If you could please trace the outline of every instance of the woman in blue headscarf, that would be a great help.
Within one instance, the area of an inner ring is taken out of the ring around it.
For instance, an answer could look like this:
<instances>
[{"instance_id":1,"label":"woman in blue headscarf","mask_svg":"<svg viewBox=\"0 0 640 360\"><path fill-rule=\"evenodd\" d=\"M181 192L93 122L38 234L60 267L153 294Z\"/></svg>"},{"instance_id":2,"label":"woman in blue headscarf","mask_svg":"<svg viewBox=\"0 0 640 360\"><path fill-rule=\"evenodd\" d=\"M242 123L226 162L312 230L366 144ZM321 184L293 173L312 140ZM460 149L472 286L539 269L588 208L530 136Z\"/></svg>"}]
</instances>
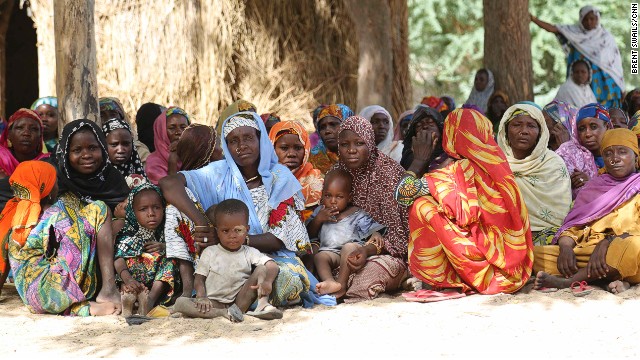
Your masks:
<instances>
[{"instance_id":1,"label":"woman in blue headscarf","mask_svg":"<svg viewBox=\"0 0 640 360\"><path fill-rule=\"evenodd\" d=\"M58 102L56 97L50 96L37 99L31 106L31 110L35 111L41 118L43 126L43 137L44 143L48 152L53 152L54 149L58 142Z\"/></svg>"},{"instance_id":2,"label":"woman in blue headscarf","mask_svg":"<svg viewBox=\"0 0 640 360\"><path fill-rule=\"evenodd\" d=\"M301 185L288 168L278 163L278 158L270 141L263 122L257 114L252 112L239 112L227 118L222 127L222 147L226 159L213 162L200 169L180 172L162 179L160 185L167 200L196 224L194 238L200 248L215 244L216 236L209 221L187 196L185 185L194 195L205 210L229 198L240 199L249 206L250 214L249 221L250 229L246 244L273 256L280 269L270 300L274 306L290 305L302 302L305 307L311 307L314 303L335 304L335 298L328 296L319 296L314 292L317 281L306 269L298 257L310 253L311 247L307 232L298 214L304 207L304 198L301 193Z\"/></svg>"}]
</instances>

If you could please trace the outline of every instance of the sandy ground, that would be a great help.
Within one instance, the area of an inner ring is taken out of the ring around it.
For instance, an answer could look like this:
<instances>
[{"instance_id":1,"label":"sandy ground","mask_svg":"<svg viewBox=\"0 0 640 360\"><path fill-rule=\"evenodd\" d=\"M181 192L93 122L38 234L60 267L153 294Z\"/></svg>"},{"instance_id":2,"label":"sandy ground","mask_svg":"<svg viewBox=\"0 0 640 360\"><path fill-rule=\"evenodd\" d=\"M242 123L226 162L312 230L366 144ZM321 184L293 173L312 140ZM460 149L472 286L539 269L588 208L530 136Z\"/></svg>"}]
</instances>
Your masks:
<instances>
[{"instance_id":1,"label":"sandy ground","mask_svg":"<svg viewBox=\"0 0 640 360\"><path fill-rule=\"evenodd\" d=\"M640 325L636 318L640 308L640 288L636 287L618 296L599 289L582 298L575 297L567 290L546 294L528 290L530 286L516 295L470 296L460 299L427 304L405 302L401 296L388 296L372 301L341 305L332 308L319 306L310 310L298 308L286 310L283 319L269 322L247 317L244 323L234 324L220 318L211 320L168 318L155 320L139 326L128 326L123 318L116 316L81 318L29 314L11 284L5 286L0 303L0 359L37 357L44 358L129 357L165 359L185 359L200 355L211 359L280 357L290 359L325 358L400 358L410 356L424 358L446 358L468 356L479 358L608 358L639 357L638 344Z\"/></svg>"}]
</instances>

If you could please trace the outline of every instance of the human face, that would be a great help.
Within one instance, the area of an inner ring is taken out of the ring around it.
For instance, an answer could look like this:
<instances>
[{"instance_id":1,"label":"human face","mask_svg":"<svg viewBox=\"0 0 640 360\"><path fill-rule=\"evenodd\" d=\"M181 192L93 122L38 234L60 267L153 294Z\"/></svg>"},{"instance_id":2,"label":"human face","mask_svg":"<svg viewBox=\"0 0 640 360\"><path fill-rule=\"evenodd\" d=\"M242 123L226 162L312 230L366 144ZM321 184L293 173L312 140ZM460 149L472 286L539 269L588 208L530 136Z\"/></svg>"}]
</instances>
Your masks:
<instances>
[{"instance_id":1,"label":"human face","mask_svg":"<svg viewBox=\"0 0 640 360\"><path fill-rule=\"evenodd\" d=\"M357 169L362 167L367 163L370 153L366 143L361 137L351 130L343 130L339 135L339 156L341 161L350 169Z\"/></svg>"},{"instance_id":2,"label":"human face","mask_svg":"<svg viewBox=\"0 0 640 360\"><path fill-rule=\"evenodd\" d=\"M488 74L484 71L478 71L476 74L474 81L474 86L477 91L484 91L486 87L488 84Z\"/></svg>"},{"instance_id":3,"label":"human face","mask_svg":"<svg viewBox=\"0 0 640 360\"><path fill-rule=\"evenodd\" d=\"M42 104L37 107L35 111L40 117L43 123L43 130L45 138L49 139L57 137L58 123L58 112L56 108L52 106L46 104Z\"/></svg>"},{"instance_id":4,"label":"human face","mask_svg":"<svg viewBox=\"0 0 640 360\"><path fill-rule=\"evenodd\" d=\"M133 140L131 133L125 129L115 129L106 136L107 144L107 151L111 162L115 165L121 165L127 162L131 157L133 148L132 144Z\"/></svg>"},{"instance_id":5,"label":"human face","mask_svg":"<svg viewBox=\"0 0 640 360\"><path fill-rule=\"evenodd\" d=\"M301 166L304 159L305 149L297 134L287 134L280 137L275 144L275 151L280 163L288 167L292 172Z\"/></svg>"},{"instance_id":6,"label":"human face","mask_svg":"<svg viewBox=\"0 0 640 360\"><path fill-rule=\"evenodd\" d=\"M537 121L528 115L521 115L523 116L518 116L510 121L507 125L507 139L516 159L523 159L531 154L537 144L540 133L540 127Z\"/></svg>"},{"instance_id":7,"label":"human face","mask_svg":"<svg viewBox=\"0 0 640 360\"><path fill-rule=\"evenodd\" d=\"M602 155L607 173L616 178L621 179L637 171L637 156L631 149L625 146L617 145L613 146L610 146L603 150Z\"/></svg>"},{"instance_id":8,"label":"human face","mask_svg":"<svg viewBox=\"0 0 640 360\"><path fill-rule=\"evenodd\" d=\"M501 118L504 114L508 108L508 107L504 100L501 96L497 96L495 97L494 97L490 105L489 105L492 113Z\"/></svg>"},{"instance_id":9,"label":"human face","mask_svg":"<svg viewBox=\"0 0 640 360\"><path fill-rule=\"evenodd\" d=\"M171 143L178 141L182 133L187 127L188 123L187 119L183 115L177 114L171 114L167 119L167 134Z\"/></svg>"},{"instance_id":10,"label":"human face","mask_svg":"<svg viewBox=\"0 0 640 360\"><path fill-rule=\"evenodd\" d=\"M425 130L429 133L435 133L439 137L441 134L439 129L434 119L430 117L423 117L423 118L415 122L414 126L415 130L415 133L417 133L421 130Z\"/></svg>"},{"instance_id":11,"label":"human face","mask_svg":"<svg viewBox=\"0 0 640 360\"><path fill-rule=\"evenodd\" d=\"M9 129L8 136L8 140L12 143L12 148L15 154L21 157L26 157L35 156L39 145L41 141L41 129L38 121L31 118L20 118L13 123Z\"/></svg>"},{"instance_id":12,"label":"human face","mask_svg":"<svg viewBox=\"0 0 640 360\"><path fill-rule=\"evenodd\" d=\"M341 122L338 118L330 116L325 117L318 121L318 130L320 137L327 148L329 150L333 152L338 152L338 133Z\"/></svg>"},{"instance_id":13,"label":"human face","mask_svg":"<svg viewBox=\"0 0 640 360\"><path fill-rule=\"evenodd\" d=\"M583 62L579 62L575 64L574 65L572 69L572 79L576 84L581 85L587 84L589 80L589 71L587 66Z\"/></svg>"},{"instance_id":14,"label":"human face","mask_svg":"<svg viewBox=\"0 0 640 360\"><path fill-rule=\"evenodd\" d=\"M231 131L226 138L227 146L233 160L241 168L245 168L252 167L257 168L260 157L259 144L259 132L254 128L247 126L241 126Z\"/></svg>"},{"instance_id":15,"label":"human face","mask_svg":"<svg viewBox=\"0 0 640 360\"><path fill-rule=\"evenodd\" d=\"M106 123L107 121L111 119L116 118L123 120L124 120L120 114L117 111L113 110L105 110L100 112L100 116L102 123Z\"/></svg>"},{"instance_id":16,"label":"human face","mask_svg":"<svg viewBox=\"0 0 640 360\"><path fill-rule=\"evenodd\" d=\"M577 125L579 143L589 150L594 154L598 156L600 155L600 145L606 129L605 122L597 118L590 117L582 119Z\"/></svg>"},{"instance_id":17,"label":"human face","mask_svg":"<svg viewBox=\"0 0 640 360\"><path fill-rule=\"evenodd\" d=\"M615 108L611 108L613 109L609 109L609 113L611 121L612 124L614 128L627 128L628 124L626 123L626 119L622 110Z\"/></svg>"},{"instance_id":18,"label":"human face","mask_svg":"<svg viewBox=\"0 0 640 360\"><path fill-rule=\"evenodd\" d=\"M332 178L332 182L325 183L322 196L322 203L325 207L342 212L347 208L352 199L351 190L347 180L341 177L337 176Z\"/></svg>"},{"instance_id":19,"label":"human face","mask_svg":"<svg viewBox=\"0 0 640 360\"><path fill-rule=\"evenodd\" d=\"M591 30L595 29L598 24L598 20L597 17L593 11L591 11L583 18L582 23L583 27L587 30Z\"/></svg>"},{"instance_id":20,"label":"human face","mask_svg":"<svg viewBox=\"0 0 640 360\"><path fill-rule=\"evenodd\" d=\"M136 219L141 227L151 230L155 230L160 226L164 217L164 209L160 195L155 190L147 189L136 194L133 200L133 208Z\"/></svg>"},{"instance_id":21,"label":"human face","mask_svg":"<svg viewBox=\"0 0 640 360\"><path fill-rule=\"evenodd\" d=\"M104 161L102 151L99 143L92 131L88 129L86 130L83 129L75 133L72 137L69 146L69 151L68 155L70 165L74 170L83 175L90 175L99 170Z\"/></svg>"},{"instance_id":22,"label":"human face","mask_svg":"<svg viewBox=\"0 0 640 360\"><path fill-rule=\"evenodd\" d=\"M223 213L216 214L216 230L221 246L227 250L232 251L236 251L241 248L245 241L249 230L248 219L246 215L242 213L231 214Z\"/></svg>"},{"instance_id":23,"label":"human face","mask_svg":"<svg viewBox=\"0 0 640 360\"><path fill-rule=\"evenodd\" d=\"M380 144L387 136L390 129L390 120L385 114L381 113L375 113L371 118L371 123L374 131L375 141L376 145Z\"/></svg>"}]
</instances>

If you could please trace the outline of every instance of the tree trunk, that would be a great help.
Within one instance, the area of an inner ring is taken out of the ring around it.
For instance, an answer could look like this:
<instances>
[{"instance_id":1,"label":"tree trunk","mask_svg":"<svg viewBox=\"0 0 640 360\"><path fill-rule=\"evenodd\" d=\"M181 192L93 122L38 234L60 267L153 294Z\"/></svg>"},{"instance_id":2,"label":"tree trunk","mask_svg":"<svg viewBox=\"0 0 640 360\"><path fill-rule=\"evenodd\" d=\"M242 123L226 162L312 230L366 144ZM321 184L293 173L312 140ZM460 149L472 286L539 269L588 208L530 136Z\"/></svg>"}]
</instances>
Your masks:
<instances>
[{"instance_id":1,"label":"tree trunk","mask_svg":"<svg viewBox=\"0 0 640 360\"><path fill-rule=\"evenodd\" d=\"M392 110L393 58L393 52L391 34L391 12L388 0L346 0L345 5L349 12L354 25L358 43L359 56L358 63L358 73L357 108L353 111L358 111L366 106L376 104Z\"/></svg>"},{"instance_id":2,"label":"tree trunk","mask_svg":"<svg viewBox=\"0 0 640 360\"><path fill-rule=\"evenodd\" d=\"M533 93L531 43L529 27L529 0L510 1L498 0L483 0L484 31L484 66L493 72L496 84L494 89L504 91L510 98L512 103L525 100L531 101L534 97Z\"/></svg>"},{"instance_id":3,"label":"tree trunk","mask_svg":"<svg viewBox=\"0 0 640 360\"><path fill-rule=\"evenodd\" d=\"M54 0L54 16L56 67L56 89L59 109L59 131L61 131L64 125L76 119L88 119L100 123L98 100L96 49L94 23L94 0Z\"/></svg>"},{"instance_id":4,"label":"tree trunk","mask_svg":"<svg viewBox=\"0 0 640 360\"><path fill-rule=\"evenodd\" d=\"M9 0L5 0L4 2L0 2L0 117L5 118L7 94L6 89L6 36L15 1Z\"/></svg>"},{"instance_id":5,"label":"tree trunk","mask_svg":"<svg viewBox=\"0 0 640 360\"><path fill-rule=\"evenodd\" d=\"M390 24L392 39L393 72L392 93L392 107L387 109L396 121L399 121L398 116L411 107L412 93L412 88L409 70L409 50L408 39L409 35L408 24L408 9L407 0L389 0L391 15L391 20Z\"/></svg>"}]
</instances>

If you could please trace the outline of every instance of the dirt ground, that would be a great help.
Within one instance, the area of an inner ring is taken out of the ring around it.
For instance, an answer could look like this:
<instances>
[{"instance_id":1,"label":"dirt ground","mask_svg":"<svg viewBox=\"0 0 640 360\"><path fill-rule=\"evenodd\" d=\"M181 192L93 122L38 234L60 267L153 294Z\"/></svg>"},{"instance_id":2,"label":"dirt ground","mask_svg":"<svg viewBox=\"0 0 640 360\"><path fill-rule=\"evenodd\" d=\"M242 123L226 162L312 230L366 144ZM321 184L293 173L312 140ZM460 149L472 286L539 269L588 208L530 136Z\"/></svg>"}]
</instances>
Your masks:
<instances>
[{"instance_id":1,"label":"dirt ground","mask_svg":"<svg viewBox=\"0 0 640 360\"><path fill-rule=\"evenodd\" d=\"M399 359L403 357L444 358L473 356L477 358L608 358L639 357L638 344L640 323L634 320L640 309L640 288L636 287L618 296L599 289L582 298L573 296L569 290L548 294L528 290L530 286L516 295L470 296L460 299L427 304L411 303L396 295L365 302L328 307L321 306L308 310L300 308L286 309L283 320L263 321L248 316L243 323L233 324L222 318L210 320L175 318L158 319L139 326L128 326L123 317L116 316L81 318L30 314L23 305L12 285L8 283L4 288L0 303L0 359L15 358L84 358L88 357L180 359L193 358L198 355L213 359L285 357L289 359L363 357Z\"/></svg>"}]
</instances>

